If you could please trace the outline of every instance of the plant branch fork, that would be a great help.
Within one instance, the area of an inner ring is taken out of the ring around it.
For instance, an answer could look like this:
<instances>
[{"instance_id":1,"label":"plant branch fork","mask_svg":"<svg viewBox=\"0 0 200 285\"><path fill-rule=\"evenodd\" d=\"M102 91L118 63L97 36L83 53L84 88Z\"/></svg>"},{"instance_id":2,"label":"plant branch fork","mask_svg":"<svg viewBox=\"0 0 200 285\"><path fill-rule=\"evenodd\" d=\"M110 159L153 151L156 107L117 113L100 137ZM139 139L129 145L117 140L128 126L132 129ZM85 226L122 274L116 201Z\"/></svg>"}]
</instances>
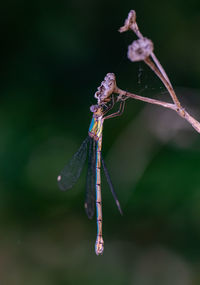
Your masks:
<instances>
[{"instance_id":1,"label":"plant branch fork","mask_svg":"<svg viewBox=\"0 0 200 285\"><path fill-rule=\"evenodd\" d=\"M122 90L116 86L115 93L119 94L118 100L124 100L123 97L131 98L153 104L159 105L168 108L177 112L177 114L188 121L199 134L200 132L200 123L189 114L182 106L165 71L156 56L153 50L154 49L153 42L149 39L143 36L139 29L138 25L136 21L136 12L133 10L131 10L128 15L127 19L125 21L124 25L119 30L120 33L130 30L132 30L135 34L139 38L131 43L128 48L128 52L127 56L132 62L139 61L144 61L158 77L162 82L166 88L170 95L173 102L173 104L158 100L146 97L141 96Z\"/></svg>"}]
</instances>

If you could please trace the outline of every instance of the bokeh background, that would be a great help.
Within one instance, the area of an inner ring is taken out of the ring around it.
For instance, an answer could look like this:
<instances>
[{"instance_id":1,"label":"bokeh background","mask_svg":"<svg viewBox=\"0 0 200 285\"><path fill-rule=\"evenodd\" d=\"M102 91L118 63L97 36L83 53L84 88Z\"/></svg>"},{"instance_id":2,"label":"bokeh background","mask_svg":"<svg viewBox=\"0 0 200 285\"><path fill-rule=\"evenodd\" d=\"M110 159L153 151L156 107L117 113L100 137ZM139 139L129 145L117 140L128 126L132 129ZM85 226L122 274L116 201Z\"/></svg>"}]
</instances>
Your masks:
<instances>
[{"instance_id":1,"label":"bokeh background","mask_svg":"<svg viewBox=\"0 0 200 285\"><path fill-rule=\"evenodd\" d=\"M124 213L120 217L104 177L102 186L103 206L103 227L105 250L103 256L97 257L94 252L94 245L96 237L96 221L87 219L84 209L86 168L75 187L66 193L59 191L56 179L60 171L72 156L86 136L91 118L89 106L95 104L94 93L107 72L115 72L119 87L146 96L170 100L160 82L143 63L130 63L126 57L127 47L135 37L132 33L120 34L116 31L123 23L130 9L136 9L138 23L143 34L153 40L156 53L178 91L179 98L188 111L200 120L200 37L199 33L200 21L200 5L198 0L184 1L174 0L164 1L94 1L90 0L64 1L30 1L10 0L1 2L0 91L0 284L5 285L120 284L151 285L196 285L200 284L200 136L190 126L171 111L132 100L128 101L123 117L106 121L104 126L103 153Z\"/></svg>"}]
</instances>

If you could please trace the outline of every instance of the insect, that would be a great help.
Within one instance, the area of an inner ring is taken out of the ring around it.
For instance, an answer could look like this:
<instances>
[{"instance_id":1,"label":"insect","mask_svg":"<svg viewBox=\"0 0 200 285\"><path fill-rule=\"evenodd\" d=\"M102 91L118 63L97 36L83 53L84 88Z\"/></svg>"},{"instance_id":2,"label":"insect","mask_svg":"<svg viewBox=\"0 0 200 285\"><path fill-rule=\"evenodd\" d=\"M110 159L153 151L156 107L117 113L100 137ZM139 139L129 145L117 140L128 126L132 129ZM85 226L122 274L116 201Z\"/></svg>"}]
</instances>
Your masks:
<instances>
[{"instance_id":1,"label":"insect","mask_svg":"<svg viewBox=\"0 0 200 285\"><path fill-rule=\"evenodd\" d=\"M113 107L116 101L114 95L110 96L110 101L99 105L93 105L89 108L93 113L92 121L91 121L89 129L87 138L84 140L79 149L74 155L71 160L64 168L61 172L57 179L59 187L61 190L65 191L71 188L75 184L79 177L83 168L87 155L88 144L89 144L88 161L88 167L86 189L86 193L85 208L88 218L92 218L94 214L95 208L95 189L96 191L96 204L97 226L97 236L95 246L95 251L97 255L102 254L104 250L104 243L102 233L102 210L101 187L101 164L102 164L105 174L107 181L109 185L119 211L122 215L122 211L111 181L107 168L101 154L102 144L102 138L103 126L104 120L115 117L119 116L123 113L124 109L125 101L120 102L119 110L117 112L107 115L106 115Z\"/></svg>"}]
</instances>

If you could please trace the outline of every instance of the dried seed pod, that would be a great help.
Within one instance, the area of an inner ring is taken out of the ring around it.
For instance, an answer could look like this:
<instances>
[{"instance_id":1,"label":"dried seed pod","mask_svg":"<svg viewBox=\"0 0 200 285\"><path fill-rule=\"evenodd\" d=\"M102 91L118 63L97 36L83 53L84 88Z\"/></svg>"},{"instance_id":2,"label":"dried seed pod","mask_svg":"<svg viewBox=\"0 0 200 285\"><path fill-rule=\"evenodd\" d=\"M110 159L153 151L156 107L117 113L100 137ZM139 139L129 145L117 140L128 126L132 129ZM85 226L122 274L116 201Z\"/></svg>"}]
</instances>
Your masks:
<instances>
[{"instance_id":1,"label":"dried seed pod","mask_svg":"<svg viewBox=\"0 0 200 285\"><path fill-rule=\"evenodd\" d=\"M140 61L144 60L148 57L150 56L150 55L153 51L153 43L150 39L146 38L142 38L137 40L136 40L130 45L129 45L128 49L128 53L127 55L130 60L134 62L136 61Z\"/></svg>"},{"instance_id":2,"label":"dried seed pod","mask_svg":"<svg viewBox=\"0 0 200 285\"><path fill-rule=\"evenodd\" d=\"M114 91L116 87L115 73L109 73L105 76L104 81L102 81L100 86L96 89L99 90L95 93L94 97L98 100L98 104L104 103L110 100L110 96Z\"/></svg>"},{"instance_id":3,"label":"dried seed pod","mask_svg":"<svg viewBox=\"0 0 200 285\"><path fill-rule=\"evenodd\" d=\"M130 10L130 11L126 20L125 21L124 26L122 26L119 30L120 33L124 32L130 29L136 22L136 12L134 10Z\"/></svg>"}]
</instances>

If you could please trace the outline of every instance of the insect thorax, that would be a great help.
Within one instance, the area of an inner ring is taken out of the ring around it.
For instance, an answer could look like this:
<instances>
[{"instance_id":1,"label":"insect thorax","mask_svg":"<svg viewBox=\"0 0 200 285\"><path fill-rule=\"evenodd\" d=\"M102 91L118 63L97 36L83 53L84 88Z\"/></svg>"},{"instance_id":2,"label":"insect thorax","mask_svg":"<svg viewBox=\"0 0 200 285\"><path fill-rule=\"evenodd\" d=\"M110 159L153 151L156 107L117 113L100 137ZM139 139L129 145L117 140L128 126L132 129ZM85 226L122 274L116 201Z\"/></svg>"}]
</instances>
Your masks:
<instances>
[{"instance_id":1,"label":"insect thorax","mask_svg":"<svg viewBox=\"0 0 200 285\"><path fill-rule=\"evenodd\" d=\"M97 141L98 141L102 134L103 120L103 118L101 117L96 117L94 115L91 121L88 133L90 137L91 137Z\"/></svg>"}]
</instances>

